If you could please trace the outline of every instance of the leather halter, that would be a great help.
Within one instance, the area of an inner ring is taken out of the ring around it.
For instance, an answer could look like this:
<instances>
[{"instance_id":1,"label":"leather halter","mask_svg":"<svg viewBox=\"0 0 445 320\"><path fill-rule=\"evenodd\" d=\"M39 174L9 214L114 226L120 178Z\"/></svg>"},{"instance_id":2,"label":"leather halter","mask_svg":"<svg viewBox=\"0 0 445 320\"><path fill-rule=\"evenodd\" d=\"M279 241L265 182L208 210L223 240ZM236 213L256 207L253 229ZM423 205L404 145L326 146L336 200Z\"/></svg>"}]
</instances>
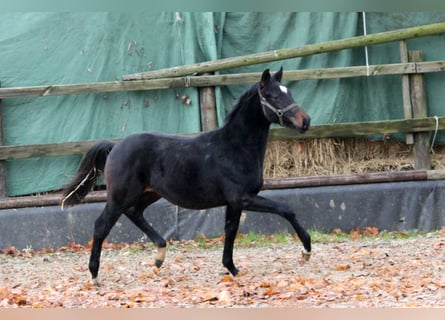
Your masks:
<instances>
[{"instance_id":1,"label":"leather halter","mask_svg":"<svg viewBox=\"0 0 445 320\"><path fill-rule=\"evenodd\" d=\"M261 93L260 89L258 87L258 91L261 107L262 105L264 115L267 117L266 114L266 107L272 111L277 115L279 122L281 126L284 126L283 122L283 118L284 114L291 110L293 108L299 106L295 103L291 104L285 108L281 109L279 109L270 104Z\"/></svg>"}]
</instances>

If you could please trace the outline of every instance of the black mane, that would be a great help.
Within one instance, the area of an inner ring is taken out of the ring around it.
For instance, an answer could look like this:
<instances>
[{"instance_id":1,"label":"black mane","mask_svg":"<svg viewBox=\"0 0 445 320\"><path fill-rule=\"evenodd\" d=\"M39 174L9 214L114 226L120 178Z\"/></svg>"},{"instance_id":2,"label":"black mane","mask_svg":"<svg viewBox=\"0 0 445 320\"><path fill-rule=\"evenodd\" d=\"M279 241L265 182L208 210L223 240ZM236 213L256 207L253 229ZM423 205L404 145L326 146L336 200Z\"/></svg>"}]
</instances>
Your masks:
<instances>
[{"instance_id":1,"label":"black mane","mask_svg":"<svg viewBox=\"0 0 445 320\"><path fill-rule=\"evenodd\" d=\"M245 91L238 99L236 103L233 107L231 111L227 114L225 118L224 123L225 124L229 123L235 117L238 112L243 106L247 105L249 100L257 93L257 88L258 90L259 83L255 83L255 84Z\"/></svg>"}]
</instances>

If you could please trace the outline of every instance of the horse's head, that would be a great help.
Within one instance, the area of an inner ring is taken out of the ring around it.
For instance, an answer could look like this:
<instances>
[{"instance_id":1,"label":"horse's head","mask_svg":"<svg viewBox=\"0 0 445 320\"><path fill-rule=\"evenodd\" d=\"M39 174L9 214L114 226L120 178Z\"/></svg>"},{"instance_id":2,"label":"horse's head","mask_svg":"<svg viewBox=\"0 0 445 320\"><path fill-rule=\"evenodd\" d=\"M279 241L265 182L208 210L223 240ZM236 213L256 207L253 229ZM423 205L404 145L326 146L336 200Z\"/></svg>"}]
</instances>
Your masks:
<instances>
[{"instance_id":1,"label":"horse's head","mask_svg":"<svg viewBox=\"0 0 445 320\"><path fill-rule=\"evenodd\" d=\"M261 80L259 84L258 91L260 102L265 116L270 122L279 124L282 126L299 130L302 133L309 129L310 125L310 118L300 106L296 104L288 88L281 84L283 68L279 68L281 69L271 77L270 73L268 68L263 72Z\"/></svg>"}]
</instances>

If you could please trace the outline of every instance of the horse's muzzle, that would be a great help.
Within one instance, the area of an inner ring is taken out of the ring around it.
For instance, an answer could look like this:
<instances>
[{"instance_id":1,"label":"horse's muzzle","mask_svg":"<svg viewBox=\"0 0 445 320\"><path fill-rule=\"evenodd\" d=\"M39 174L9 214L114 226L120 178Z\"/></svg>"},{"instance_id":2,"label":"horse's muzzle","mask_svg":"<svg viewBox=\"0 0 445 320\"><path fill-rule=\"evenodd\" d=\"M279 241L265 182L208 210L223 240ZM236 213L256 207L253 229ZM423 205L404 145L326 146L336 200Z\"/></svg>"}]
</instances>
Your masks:
<instances>
[{"instance_id":1,"label":"horse's muzzle","mask_svg":"<svg viewBox=\"0 0 445 320\"><path fill-rule=\"evenodd\" d=\"M307 131L310 127L311 118L308 116L301 108L295 115L292 120L295 130L296 129L301 133L303 133Z\"/></svg>"},{"instance_id":2,"label":"horse's muzzle","mask_svg":"<svg viewBox=\"0 0 445 320\"><path fill-rule=\"evenodd\" d=\"M310 127L310 122L311 120L309 116L305 117L302 121L302 125L300 131L303 132L307 131Z\"/></svg>"}]
</instances>

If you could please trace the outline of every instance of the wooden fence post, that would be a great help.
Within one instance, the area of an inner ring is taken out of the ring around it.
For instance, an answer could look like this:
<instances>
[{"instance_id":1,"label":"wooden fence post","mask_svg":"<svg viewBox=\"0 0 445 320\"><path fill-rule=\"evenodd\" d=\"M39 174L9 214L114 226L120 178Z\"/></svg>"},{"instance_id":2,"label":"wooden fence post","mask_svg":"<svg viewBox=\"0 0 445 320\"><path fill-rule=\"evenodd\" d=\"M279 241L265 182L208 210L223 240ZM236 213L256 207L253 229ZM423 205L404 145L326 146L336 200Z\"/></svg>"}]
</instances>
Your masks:
<instances>
[{"instance_id":1,"label":"wooden fence post","mask_svg":"<svg viewBox=\"0 0 445 320\"><path fill-rule=\"evenodd\" d=\"M424 88L424 79L423 74L418 73L416 74L410 75L410 90L412 110L412 114L414 118L421 118L427 116L427 107L426 96ZM430 132L420 132L414 134L414 168L417 170L421 169L430 170L432 166L431 164L430 147ZM420 62L424 60L424 55L422 51L409 51L409 58L410 62Z\"/></svg>"},{"instance_id":2,"label":"wooden fence post","mask_svg":"<svg viewBox=\"0 0 445 320\"><path fill-rule=\"evenodd\" d=\"M6 165L6 161L0 161L0 199L3 199L7 197L7 186ZM2 101L0 98L0 146L3 145L3 125L2 106ZM0 83L0 88L1 86L1 81Z\"/></svg>"},{"instance_id":3,"label":"wooden fence post","mask_svg":"<svg viewBox=\"0 0 445 320\"><path fill-rule=\"evenodd\" d=\"M199 87L199 99L201 119L201 131L209 131L214 129L217 127L216 114L216 106L215 91L215 87ZM214 74L212 73L206 73L204 75Z\"/></svg>"},{"instance_id":4,"label":"wooden fence post","mask_svg":"<svg viewBox=\"0 0 445 320\"><path fill-rule=\"evenodd\" d=\"M402 74L402 85L403 105L404 115L405 119L410 119L413 117L412 113L412 109L410 91L410 77L406 74ZM402 63L408 63L409 61L407 47L405 39L400 42L400 54ZM406 144L414 144L414 138L412 133L406 133L405 138Z\"/></svg>"}]
</instances>

